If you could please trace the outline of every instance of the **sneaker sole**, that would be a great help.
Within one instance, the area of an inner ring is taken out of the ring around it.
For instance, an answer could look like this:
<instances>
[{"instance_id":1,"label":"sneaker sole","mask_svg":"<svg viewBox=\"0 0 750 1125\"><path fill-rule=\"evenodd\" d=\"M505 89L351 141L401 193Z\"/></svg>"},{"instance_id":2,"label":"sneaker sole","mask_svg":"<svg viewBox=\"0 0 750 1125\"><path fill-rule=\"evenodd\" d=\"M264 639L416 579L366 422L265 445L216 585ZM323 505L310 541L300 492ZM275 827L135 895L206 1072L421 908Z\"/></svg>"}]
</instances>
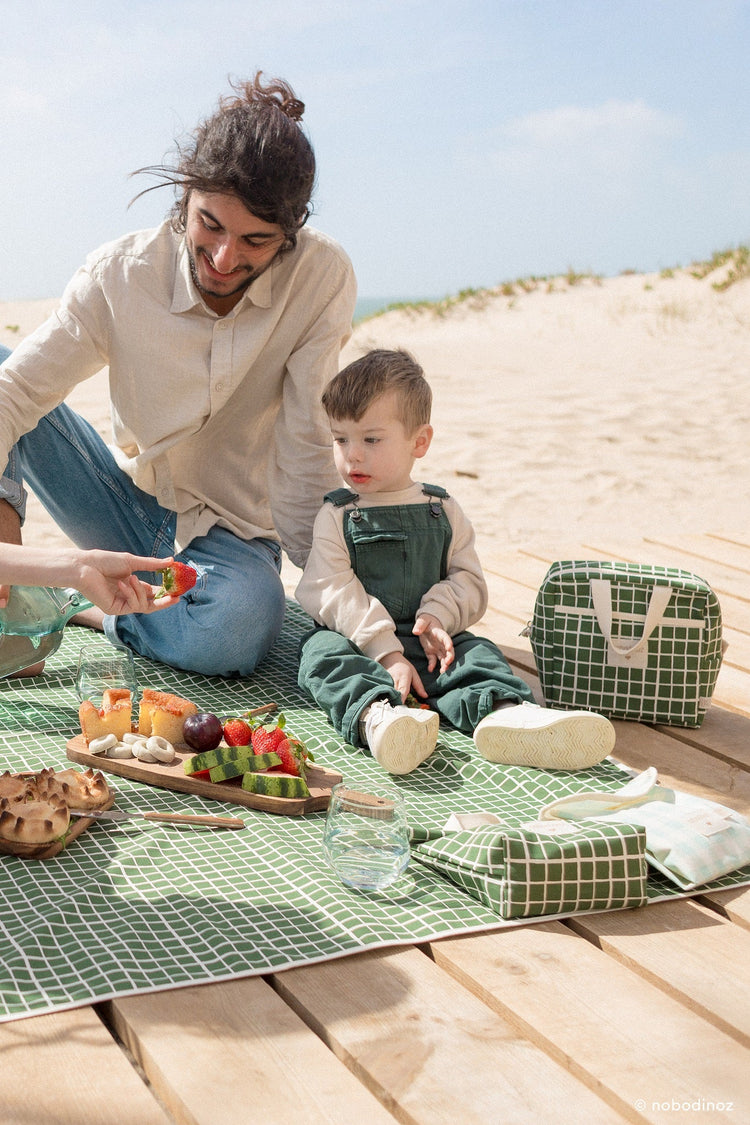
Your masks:
<instances>
[{"instance_id":1,"label":"sneaker sole","mask_svg":"<svg viewBox=\"0 0 750 1125\"><path fill-rule=\"evenodd\" d=\"M615 732L611 723L603 716L592 713L557 716L542 726L530 728L518 728L490 725L475 731L474 741L480 754L489 761L501 764L527 766L545 769L580 770L596 765L610 754L615 744Z\"/></svg>"},{"instance_id":2,"label":"sneaker sole","mask_svg":"<svg viewBox=\"0 0 750 1125\"><path fill-rule=\"evenodd\" d=\"M416 722L413 718L406 716L396 719L388 726L373 757L388 773L398 775L410 773L431 755L436 746L439 729L439 714L433 713L429 720Z\"/></svg>"}]
</instances>

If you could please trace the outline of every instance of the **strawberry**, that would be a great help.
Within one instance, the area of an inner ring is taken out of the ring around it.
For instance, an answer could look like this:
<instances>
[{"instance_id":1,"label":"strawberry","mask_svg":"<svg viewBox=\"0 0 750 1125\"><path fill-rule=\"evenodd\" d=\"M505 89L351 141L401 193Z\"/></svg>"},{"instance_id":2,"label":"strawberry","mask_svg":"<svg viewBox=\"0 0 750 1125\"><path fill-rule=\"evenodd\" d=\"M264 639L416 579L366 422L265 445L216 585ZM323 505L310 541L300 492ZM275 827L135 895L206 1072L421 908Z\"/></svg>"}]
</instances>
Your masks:
<instances>
[{"instance_id":1,"label":"strawberry","mask_svg":"<svg viewBox=\"0 0 750 1125\"><path fill-rule=\"evenodd\" d=\"M246 746L251 744L253 731L249 724L243 718L231 718L226 720L223 726L223 733L225 742L230 746Z\"/></svg>"},{"instance_id":2,"label":"strawberry","mask_svg":"<svg viewBox=\"0 0 750 1125\"><path fill-rule=\"evenodd\" d=\"M280 766L271 768L268 773L281 772L305 778L308 753L303 743L292 737L285 737L275 746L274 751L281 759Z\"/></svg>"},{"instance_id":3,"label":"strawberry","mask_svg":"<svg viewBox=\"0 0 750 1125\"><path fill-rule=\"evenodd\" d=\"M425 709L430 710L430 707L428 703L418 700L416 696L412 693L409 693L404 702L405 706L418 709Z\"/></svg>"},{"instance_id":4,"label":"strawberry","mask_svg":"<svg viewBox=\"0 0 750 1125\"><path fill-rule=\"evenodd\" d=\"M195 586L198 577L197 572L192 566L179 562L175 562L162 572L162 585L155 597L170 596L180 596Z\"/></svg>"},{"instance_id":5,"label":"strawberry","mask_svg":"<svg viewBox=\"0 0 750 1125\"><path fill-rule=\"evenodd\" d=\"M263 754L273 752L277 752L277 746L287 738L282 726L278 725L272 727L268 726L261 726L257 727L252 730L252 743L253 749L256 754Z\"/></svg>"}]
</instances>

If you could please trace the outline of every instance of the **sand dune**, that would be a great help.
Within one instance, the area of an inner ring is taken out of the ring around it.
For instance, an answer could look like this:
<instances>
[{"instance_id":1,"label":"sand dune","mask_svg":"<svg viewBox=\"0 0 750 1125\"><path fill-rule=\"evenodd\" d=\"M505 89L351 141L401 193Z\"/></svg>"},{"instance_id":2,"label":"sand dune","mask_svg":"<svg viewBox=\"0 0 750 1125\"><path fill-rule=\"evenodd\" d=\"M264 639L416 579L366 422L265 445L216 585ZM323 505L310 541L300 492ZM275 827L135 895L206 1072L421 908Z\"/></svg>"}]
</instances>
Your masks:
<instances>
[{"instance_id":1,"label":"sand dune","mask_svg":"<svg viewBox=\"0 0 750 1125\"><path fill-rule=\"evenodd\" d=\"M341 359L343 364L370 347L407 347L423 365L434 390L434 443L418 475L450 489L477 526L480 551L520 545L554 547L595 537L600 529L647 536L662 531L745 532L750 525L750 393L747 368L750 351L750 280L719 289L727 266L701 277L680 269L671 276L637 274L610 279L557 279L541 282L528 292L517 285L474 295L445 307L392 311L358 325ZM0 340L10 346L34 329L55 306L54 300L0 303ZM105 371L77 388L69 401L107 436L109 429ZM24 531L27 542L64 542L64 538L34 502Z\"/></svg>"}]
</instances>

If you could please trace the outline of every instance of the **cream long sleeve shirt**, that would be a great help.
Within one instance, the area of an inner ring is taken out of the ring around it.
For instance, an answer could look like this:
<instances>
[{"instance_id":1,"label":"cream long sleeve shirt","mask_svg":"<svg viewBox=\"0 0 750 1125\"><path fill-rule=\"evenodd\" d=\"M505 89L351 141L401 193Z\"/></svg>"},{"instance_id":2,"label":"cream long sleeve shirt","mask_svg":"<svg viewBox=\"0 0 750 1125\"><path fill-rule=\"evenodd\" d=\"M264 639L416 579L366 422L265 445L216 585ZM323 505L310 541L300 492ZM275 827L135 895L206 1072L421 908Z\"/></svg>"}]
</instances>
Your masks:
<instances>
[{"instance_id":1,"label":"cream long sleeve shirt","mask_svg":"<svg viewBox=\"0 0 750 1125\"><path fill-rule=\"evenodd\" d=\"M348 509L325 503L316 517L313 533L313 546L295 595L300 604L315 621L349 638L369 657L377 661L392 652L403 652L403 646L396 634L396 625L381 602L369 594L353 570L344 534L344 519L348 517ZM424 592L418 613L433 615L451 636L468 628L483 616L488 602L487 587L476 551L473 527L456 501L449 496L442 502L453 533L447 560L447 577ZM414 483L403 492L362 495L356 500L359 507L429 503L420 483Z\"/></svg>"},{"instance_id":2,"label":"cream long sleeve shirt","mask_svg":"<svg viewBox=\"0 0 750 1125\"><path fill-rule=\"evenodd\" d=\"M340 350L350 335L357 287L349 258L335 242L313 229L302 229L295 249L277 259L249 288L231 312L220 318L205 305L193 283L183 237L167 224L130 234L95 251L65 289L59 310L12 353L0 370L0 464L5 464L10 447L79 383L108 365L115 458L138 486L177 514L177 544L183 547L217 523L245 539L261 536L280 541L294 563L304 565L321 494L340 483L333 467L330 429L319 400L324 386L337 371Z\"/></svg>"}]
</instances>

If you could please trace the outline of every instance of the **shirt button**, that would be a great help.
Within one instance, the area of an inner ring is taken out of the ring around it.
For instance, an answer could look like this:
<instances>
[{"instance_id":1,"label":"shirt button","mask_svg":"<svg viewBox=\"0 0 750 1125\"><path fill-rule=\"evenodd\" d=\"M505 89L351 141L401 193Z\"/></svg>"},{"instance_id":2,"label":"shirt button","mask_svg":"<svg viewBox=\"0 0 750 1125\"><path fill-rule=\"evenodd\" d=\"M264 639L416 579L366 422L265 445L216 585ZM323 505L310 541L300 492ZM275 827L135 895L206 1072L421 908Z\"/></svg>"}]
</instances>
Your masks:
<instances>
[{"instance_id":1,"label":"shirt button","mask_svg":"<svg viewBox=\"0 0 750 1125\"><path fill-rule=\"evenodd\" d=\"M221 392L224 388L224 383L219 381L216 385L216 390Z\"/></svg>"}]
</instances>

